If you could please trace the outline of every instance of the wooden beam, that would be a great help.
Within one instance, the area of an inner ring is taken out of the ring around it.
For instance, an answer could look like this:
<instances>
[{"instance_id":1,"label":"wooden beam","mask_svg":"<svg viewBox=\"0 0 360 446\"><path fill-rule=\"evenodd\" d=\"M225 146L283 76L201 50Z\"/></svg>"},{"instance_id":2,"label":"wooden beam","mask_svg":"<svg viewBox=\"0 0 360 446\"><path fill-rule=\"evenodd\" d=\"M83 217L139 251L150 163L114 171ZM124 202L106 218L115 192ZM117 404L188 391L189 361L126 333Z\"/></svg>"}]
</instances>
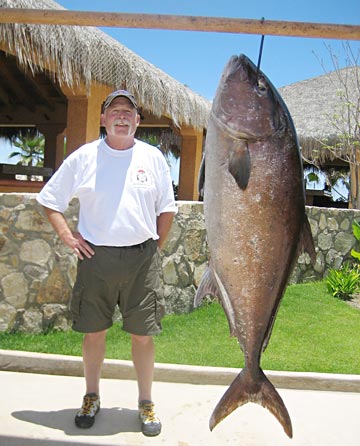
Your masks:
<instances>
[{"instance_id":1,"label":"wooden beam","mask_svg":"<svg viewBox=\"0 0 360 446\"><path fill-rule=\"evenodd\" d=\"M30 24L84 26L114 27L191 31L233 33L316 38L322 38L350 40L360 40L360 26L354 25L331 24L304 22L263 20L231 18L172 15L99 12L88 11L9 8L1 8L0 23L25 23Z\"/></svg>"},{"instance_id":2,"label":"wooden beam","mask_svg":"<svg viewBox=\"0 0 360 446\"><path fill-rule=\"evenodd\" d=\"M0 164L0 169L2 173L7 174L12 174L33 175L49 177L53 174L53 170L52 168L33 166L14 165L10 164Z\"/></svg>"}]
</instances>

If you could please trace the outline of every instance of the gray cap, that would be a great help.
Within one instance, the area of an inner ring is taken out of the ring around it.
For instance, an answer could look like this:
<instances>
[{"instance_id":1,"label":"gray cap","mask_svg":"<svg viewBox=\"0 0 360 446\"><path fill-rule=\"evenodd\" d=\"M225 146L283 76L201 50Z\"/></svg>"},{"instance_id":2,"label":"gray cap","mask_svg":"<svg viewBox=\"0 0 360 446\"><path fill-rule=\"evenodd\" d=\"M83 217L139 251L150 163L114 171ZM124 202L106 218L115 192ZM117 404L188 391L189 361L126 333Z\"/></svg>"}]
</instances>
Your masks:
<instances>
[{"instance_id":1,"label":"gray cap","mask_svg":"<svg viewBox=\"0 0 360 446\"><path fill-rule=\"evenodd\" d=\"M104 110L109 107L113 100L118 97L125 97L131 102L135 109L138 109L138 105L136 101L134 96L129 92L125 90L116 90L108 95L103 105L103 110Z\"/></svg>"}]
</instances>

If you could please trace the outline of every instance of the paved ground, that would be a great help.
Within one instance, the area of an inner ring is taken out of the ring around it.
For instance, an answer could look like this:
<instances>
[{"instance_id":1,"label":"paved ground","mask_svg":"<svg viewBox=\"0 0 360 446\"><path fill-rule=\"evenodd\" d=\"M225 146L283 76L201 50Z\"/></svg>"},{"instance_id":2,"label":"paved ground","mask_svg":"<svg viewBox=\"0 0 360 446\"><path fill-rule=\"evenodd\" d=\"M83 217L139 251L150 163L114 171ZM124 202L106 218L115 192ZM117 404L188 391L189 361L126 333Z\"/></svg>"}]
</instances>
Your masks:
<instances>
[{"instance_id":1,"label":"paved ground","mask_svg":"<svg viewBox=\"0 0 360 446\"><path fill-rule=\"evenodd\" d=\"M140 446L144 445L159 446L233 446L360 446L360 393L285 389L278 389L287 407L293 423L294 439L288 438L275 418L266 410L254 404L248 404L238 409L210 432L208 428L208 421L214 407L226 389L228 385L208 385L155 382L153 391L158 411L163 423L163 433L155 438L146 438L141 434L136 409L137 382L130 380L102 379L102 408L97 417L96 425L88 431L79 430L74 426L73 418L82 398L84 384L82 378L76 377L0 371L1 394L0 403L0 446L68 446L97 445Z\"/></svg>"}]
</instances>

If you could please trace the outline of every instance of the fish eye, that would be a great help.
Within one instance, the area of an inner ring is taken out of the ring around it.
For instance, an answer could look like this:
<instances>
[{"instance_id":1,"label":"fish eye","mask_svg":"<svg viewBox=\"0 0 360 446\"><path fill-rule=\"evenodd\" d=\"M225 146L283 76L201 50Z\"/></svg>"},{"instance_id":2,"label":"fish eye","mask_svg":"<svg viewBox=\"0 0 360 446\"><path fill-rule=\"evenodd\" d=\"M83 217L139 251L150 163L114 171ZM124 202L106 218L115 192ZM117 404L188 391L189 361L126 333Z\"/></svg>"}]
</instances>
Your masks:
<instances>
[{"instance_id":1,"label":"fish eye","mask_svg":"<svg viewBox=\"0 0 360 446\"><path fill-rule=\"evenodd\" d=\"M260 80L257 83L256 87L256 91L261 95L265 94L267 91L267 87L265 83Z\"/></svg>"}]
</instances>

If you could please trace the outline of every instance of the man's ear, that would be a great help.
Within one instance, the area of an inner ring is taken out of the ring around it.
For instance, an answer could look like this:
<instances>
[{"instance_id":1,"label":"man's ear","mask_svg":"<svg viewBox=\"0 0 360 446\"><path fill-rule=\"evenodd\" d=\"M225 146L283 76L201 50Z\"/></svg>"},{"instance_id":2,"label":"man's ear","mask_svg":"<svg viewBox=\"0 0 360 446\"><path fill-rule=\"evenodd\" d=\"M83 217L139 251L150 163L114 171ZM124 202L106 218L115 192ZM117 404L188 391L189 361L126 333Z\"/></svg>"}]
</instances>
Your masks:
<instances>
[{"instance_id":1,"label":"man's ear","mask_svg":"<svg viewBox=\"0 0 360 446\"><path fill-rule=\"evenodd\" d=\"M105 114L101 113L100 118L100 125L103 126L104 126L104 115Z\"/></svg>"}]
</instances>

